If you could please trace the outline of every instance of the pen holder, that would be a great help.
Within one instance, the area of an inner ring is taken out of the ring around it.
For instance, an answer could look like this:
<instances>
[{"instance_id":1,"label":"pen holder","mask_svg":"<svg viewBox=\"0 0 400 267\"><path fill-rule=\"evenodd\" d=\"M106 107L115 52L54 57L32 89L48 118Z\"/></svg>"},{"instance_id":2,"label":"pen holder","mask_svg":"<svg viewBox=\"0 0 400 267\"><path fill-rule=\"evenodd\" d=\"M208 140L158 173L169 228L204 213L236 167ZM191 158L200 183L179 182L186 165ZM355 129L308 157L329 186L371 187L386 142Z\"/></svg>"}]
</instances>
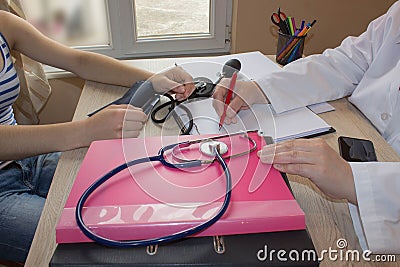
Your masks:
<instances>
[{"instance_id":1,"label":"pen holder","mask_svg":"<svg viewBox=\"0 0 400 267\"><path fill-rule=\"evenodd\" d=\"M285 65L289 63L302 57L306 35L302 36L294 36L285 34L279 31L278 32L278 40L276 56L276 62L282 65Z\"/></svg>"}]
</instances>

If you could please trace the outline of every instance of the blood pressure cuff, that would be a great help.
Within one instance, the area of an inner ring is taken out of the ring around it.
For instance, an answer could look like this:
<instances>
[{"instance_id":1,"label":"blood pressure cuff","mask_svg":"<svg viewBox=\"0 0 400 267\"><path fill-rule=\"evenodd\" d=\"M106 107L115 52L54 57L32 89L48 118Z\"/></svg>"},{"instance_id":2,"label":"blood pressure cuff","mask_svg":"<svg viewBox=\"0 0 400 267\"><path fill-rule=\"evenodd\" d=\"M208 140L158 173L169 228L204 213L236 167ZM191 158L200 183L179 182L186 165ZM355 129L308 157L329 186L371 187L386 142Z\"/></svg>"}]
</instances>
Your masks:
<instances>
[{"instance_id":1,"label":"blood pressure cuff","mask_svg":"<svg viewBox=\"0 0 400 267\"><path fill-rule=\"evenodd\" d=\"M88 115L89 117L93 115L107 107L111 105L130 104L134 106L142 108L147 115L151 110L153 106L157 103L159 99L159 95L157 94L152 86L151 82L147 81L138 81L120 98L104 106L89 114Z\"/></svg>"}]
</instances>

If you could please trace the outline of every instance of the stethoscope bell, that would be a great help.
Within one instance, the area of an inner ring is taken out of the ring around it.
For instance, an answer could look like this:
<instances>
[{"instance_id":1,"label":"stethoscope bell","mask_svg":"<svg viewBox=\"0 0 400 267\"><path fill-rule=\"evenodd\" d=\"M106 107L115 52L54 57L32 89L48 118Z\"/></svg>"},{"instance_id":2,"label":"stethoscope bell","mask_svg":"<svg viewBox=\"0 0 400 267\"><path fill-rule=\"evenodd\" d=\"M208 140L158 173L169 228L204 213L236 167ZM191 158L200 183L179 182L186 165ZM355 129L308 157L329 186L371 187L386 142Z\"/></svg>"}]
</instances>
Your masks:
<instances>
[{"instance_id":1,"label":"stethoscope bell","mask_svg":"<svg viewBox=\"0 0 400 267\"><path fill-rule=\"evenodd\" d=\"M208 156L213 157L215 156L215 150L212 148L216 148L219 151L220 155L223 155L228 152L228 146L224 143L225 142L212 140L210 141L203 142L200 146L200 150L203 154Z\"/></svg>"}]
</instances>

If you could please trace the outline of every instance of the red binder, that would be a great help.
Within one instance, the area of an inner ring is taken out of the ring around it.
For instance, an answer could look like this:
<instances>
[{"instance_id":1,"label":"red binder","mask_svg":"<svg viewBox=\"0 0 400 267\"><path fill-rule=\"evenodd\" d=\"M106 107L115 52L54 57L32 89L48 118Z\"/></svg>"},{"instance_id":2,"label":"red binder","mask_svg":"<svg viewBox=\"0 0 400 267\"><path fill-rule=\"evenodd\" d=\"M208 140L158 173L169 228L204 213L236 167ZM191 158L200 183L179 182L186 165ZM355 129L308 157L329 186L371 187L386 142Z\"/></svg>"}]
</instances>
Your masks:
<instances>
[{"instance_id":1,"label":"red binder","mask_svg":"<svg viewBox=\"0 0 400 267\"><path fill-rule=\"evenodd\" d=\"M157 162L134 166L118 174L103 185L89 198L83 212L84 222L99 235L117 240L129 240L153 238L168 235L194 226L206 220L218 211L222 203L226 187L223 171L217 163L194 168L182 169L170 169ZM258 149L250 154L226 161L232 175L233 186L231 203L224 216L216 223L195 236L209 236L297 230L305 229L305 216L289 190L280 173L269 165L260 163L256 153L264 144L264 139L254 132L249 134L257 143ZM184 140L204 138L205 136L164 137L158 137L100 141L92 143L82 164L56 229L56 239L58 243L91 242L77 227L75 219L75 206L82 193L96 180L109 171L123 163L134 159L156 155L161 147ZM228 145L229 154L249 150L249 142L239 136L222 140ZM195 146L179 155L190 158L204 157ZM255 190L249 190L252 179L264 182Z\"/></svg>"}]
</instances>

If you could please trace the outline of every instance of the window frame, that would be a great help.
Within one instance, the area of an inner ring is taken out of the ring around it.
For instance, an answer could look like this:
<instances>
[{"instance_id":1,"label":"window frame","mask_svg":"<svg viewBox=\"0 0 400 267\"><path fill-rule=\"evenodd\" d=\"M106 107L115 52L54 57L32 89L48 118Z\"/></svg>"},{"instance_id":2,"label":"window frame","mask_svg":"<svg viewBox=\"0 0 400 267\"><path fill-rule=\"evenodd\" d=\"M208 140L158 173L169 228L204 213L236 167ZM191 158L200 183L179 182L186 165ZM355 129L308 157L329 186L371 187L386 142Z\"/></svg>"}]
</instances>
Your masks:
<instances>
[{"instance_id":1,"label":"window frame","mask_svg":"<svg viewBox=\"0 0 400 267\"><path fill-rule=\"evenodd\" d=\"M100 53L119 59L156 57L168 56L185 55L220 54L229 53L230 47L231 24L232 18L232 0L210 0L210 34L199 35L163 37L158 38L136 39L136 28L134 24L135 15L134 12L134 0L104 0L106 5L108 24L109 45L85 46L75 46L74 48Z\"/></svg>"}]
</instances>

